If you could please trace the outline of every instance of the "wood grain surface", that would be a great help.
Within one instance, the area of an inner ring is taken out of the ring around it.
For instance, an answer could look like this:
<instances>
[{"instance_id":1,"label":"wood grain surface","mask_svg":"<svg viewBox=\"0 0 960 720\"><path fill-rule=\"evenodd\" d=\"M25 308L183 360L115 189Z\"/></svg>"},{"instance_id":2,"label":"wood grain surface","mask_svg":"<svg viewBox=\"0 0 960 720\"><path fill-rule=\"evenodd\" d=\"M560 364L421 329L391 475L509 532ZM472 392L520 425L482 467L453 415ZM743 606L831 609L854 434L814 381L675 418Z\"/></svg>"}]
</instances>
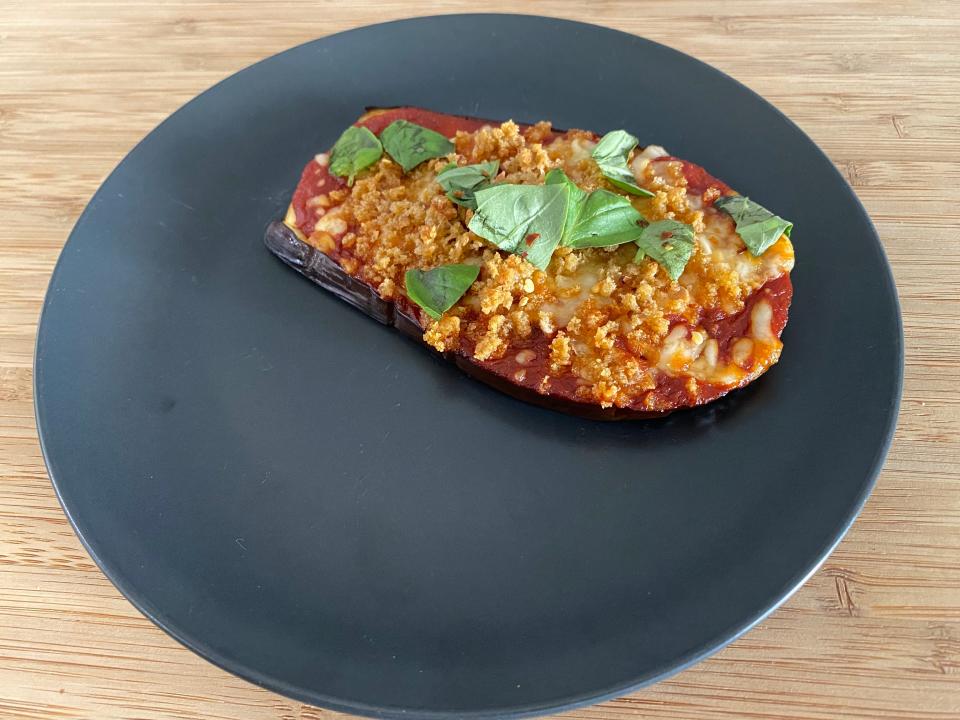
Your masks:
<instances>
[{"instance_id":1,"label":"wood grain surface","mask_svg":"<svg viewBox=\"0 0 960 720\"><path fill-rule=\"evenodd\" d=\"M736 643L691 670L635 695L568 714L590 719L960 719L960 214L960 4L948 0L817 2L791 0L634 2L412 2L401 0L213 3L4 1L0 5L0 718L152 718L288 720L333 716L237 680L184 649L141 616L99 572L70 529L47 479L36 435L31 392L35 328L49 274L75 220L104 177L140 138L187 100L237 69L293 45L350 27L416 14L485 10L518 11L587 20L649 37L700 58L739 79L772 101L815 139L847 177L877 224L896 277L903 308L907 353L905 387L899 429L879 484L852 531L821 570L786 605Z\"/></svg>"}]
</instances>

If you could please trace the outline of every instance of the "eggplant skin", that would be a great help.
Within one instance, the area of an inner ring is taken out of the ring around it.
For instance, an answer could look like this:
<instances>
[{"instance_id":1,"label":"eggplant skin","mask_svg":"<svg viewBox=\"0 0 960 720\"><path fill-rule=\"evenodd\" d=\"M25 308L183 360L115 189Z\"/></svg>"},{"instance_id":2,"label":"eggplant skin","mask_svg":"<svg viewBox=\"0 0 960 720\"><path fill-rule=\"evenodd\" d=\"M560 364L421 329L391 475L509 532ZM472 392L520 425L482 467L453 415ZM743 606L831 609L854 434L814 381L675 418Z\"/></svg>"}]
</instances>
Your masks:
<instances>
[{"instance_id":1,"label":"eggplant skin","mask_svg":"<svg viewBox=\"0 0 960 720\"><path fill-rule=\"evenodd\" d=\"M380 297L372 287L346 273L335 260L301 240L293 230L280 220L274 220L267 226L264 237L264 244L276 257L305 277L382 324L392 326L431 352L455 363L465 374L517 399L556 411L595 420L649 419L668 415L671 411L655 412L613 407L606 408L590 403L582 403L538 392L511 382L468 357L452 351L439 353L423 341L423 330L417 318L395 304Z\"/></svg>"},{"instance_id":2,"label":"eggplant skin","mask_svg":"<svg viewBox=\"0 0 960 720\"><path fill-rule=\"evenodd\" d=\"M370 287L349 275L332 259L315 248L300 240L294 232L282 222L274 221L267 228L264 239L267 248L288 265L341 299L359 309L372 318L383 324L393 325L393 304L383 300Z\"/></svg>"}]
</instances>

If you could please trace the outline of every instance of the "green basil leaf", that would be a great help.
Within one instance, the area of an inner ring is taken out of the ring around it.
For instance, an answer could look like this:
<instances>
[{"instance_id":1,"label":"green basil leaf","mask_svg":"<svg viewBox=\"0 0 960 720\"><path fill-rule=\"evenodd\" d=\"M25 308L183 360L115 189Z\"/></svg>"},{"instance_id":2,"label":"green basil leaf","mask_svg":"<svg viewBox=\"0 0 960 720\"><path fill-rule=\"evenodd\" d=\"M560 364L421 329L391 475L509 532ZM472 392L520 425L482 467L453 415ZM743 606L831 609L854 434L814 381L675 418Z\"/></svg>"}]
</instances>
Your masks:
<instances>
[{"instance_id":1,"label":"green basil leaf","mask_svg":"<svg viewBox=\"0 0 960 720\"><path fill-rule=\"evenodd\" d=\"M642 232L643 218L626 197L601 189L588 194L581 189L560 169L553 169L546 175L545 184L561 184L567 187L569 195L564 231L561 244L575 248L602 247L622 244L636 240Z\"/></svg>"},{"instance_id":2,"label":"green basil leaf","mask_svg":"<svg viewBox=\"0 0 960 720\"><path fill-rule=\"evenodd\" d=\"M408 270L405 274L405 284L407 296L426 311L433 319L438 319L460 299L478 277L480 268L474 265L464 264L451 264L441 266L425 271L417 269Z\"/></svg>"},{"instance_id":3,"label":"green basil leaf","mask_svg":"<svg viewBox=\"0 0 960 720\"><path fill-rule=\"evenodd\" d=\"M549 171L545 177L545 185L561 185L567 188L568 198L565 221L561 244L567 245L573 231L582 207L587 197L587 193L577 186L566 174L562 169L556 168Z\"/></svg>"},{"instance_id":4,"label":"green basil leaf","mask_svg":"<svg viewBox=\"0 0 960 720\"><path fill-rule=\"evenodd\" d=\"M727 213L735 220L737 232L753 256L760 256L784 234L789 237L793 226L792 222L783 219L746 197L733 195L719 198L714 202L715 206Z\"/></svg>"},{"instance_id":5,"label":"green basil leaf","mask_svg":"<svg viewBox=\"0 0 960 720\"><path fill-rule=\"evenodd\" d=\"M428 159L444 156L454 151L454 144L441 134L405 120L396 120L385 128L380 135L380 139L387 153L407 172Z\"/></svg>"},{"instance_id":6,"label":"green basil leaf","mask_svg":"<svg viewBox=\"0 0 960 720\"><path fill-rule=\"evenodd\" d=\"M332 174L342 177L346 177L349 185L353 184L355 175L361 170L373 164L379 160L383 152L383 148L378 138L368 129L363 127L351 126L339 138L331 151L329 169Z\"/></svg>"},{"instance_id":7,"label":"green basil leaf","mask_svg":"<svg viewBox=\"0 0 960 720\"><path fill-rule=\"evenodd\" d=\"M591 193L583 204L569 238L564 237L564 244L575 248L602 247L627 243L638 239L644 229L640 226L644 221L641 214L635 209L627 198L605 190L600 189Z\"/></svg>"},{"instance_id":8,"label":"green basil leaf","mask_svg":"<svg viewBox=\"0 0 960 720\"><path fill-rule=\"evenodd\" d=\"M562 185L530 185L498 184L475 192L477 208L469 224L471 231L502 249L521 256L540 269L545 269L562 237L565 221L568 196L567 188Z\"/></svg>"},{"instance_id":9,"label":"green basil leaf","mask_svg":"<svg viewBox=\"0 0 960 720\"><path fill-rule=\"evenodd\" d=\"M629 193L643 197L654 197L654 193L638 186L635 178L627 163L630 153L638 145L638 139L623 130L615 130L603 136L591 153L605 178L616 187Z\"/></svg>"},{"instance_id":10,"label":"green basil leaf","mask_svg":"<svg viewBox=\"0 0 960 720\"><path fill-rule=\"evenodd\" d=\"M467 208L476 209L475 192L489 186L499 170L499 159L487 162L459 167L454 163L447 165L437 176L437 181L446 193L447 197L453 202Z\"/></svg>"},{"instance_id":11,"label":"green basil leaf","mask_svg":"<svg viewBox=\"0 0 960 720\"><path fill-rule=\"evenodd\" d=\"M694 232L691 226L675 220L662 220L646 225L636 243L640 247L634 259L637 263L648 255L664 268L672 280L676 281L682 273L694 250Z\"/></svg>"}]
</instances>

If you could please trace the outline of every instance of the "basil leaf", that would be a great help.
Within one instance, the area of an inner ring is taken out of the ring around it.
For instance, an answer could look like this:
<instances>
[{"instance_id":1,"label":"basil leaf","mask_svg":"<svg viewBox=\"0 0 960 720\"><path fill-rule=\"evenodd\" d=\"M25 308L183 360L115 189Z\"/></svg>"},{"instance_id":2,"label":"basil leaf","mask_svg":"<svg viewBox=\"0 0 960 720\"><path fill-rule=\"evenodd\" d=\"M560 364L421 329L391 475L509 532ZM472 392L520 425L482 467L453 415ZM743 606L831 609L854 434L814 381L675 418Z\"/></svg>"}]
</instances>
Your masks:
<instances>
[{"instance_id":1,"label":"basil leaf","mask_svg":"<svg viewBox=\"0 0 960 720\"><path fill-rule=\"evenodd\" d=\"M449 309L462 297L477 278L480 270L478 266L466 264L452 264L440 266L426 271L416 269L408 270L405 274L405 284L407 296L435 319L439 319L443 313Z\"/></svg>"},{"instance_id":2,"label":"basil leaf","mask_svg":"<svg viewBox=\"0 0 960 720\"><path fill-rule=\"evenodd\" d=\"M382 154L383 148L378 138L368 128L352 126L345 130L335 144L331 152L329 168L330 172L338 176L347 178L348 186L353 184L356 173L378 161Z\"/></svg>"},{"instance_id":3,"label":"basil leaf","mask_svg":"<svg viewBox=\"0 0 960 720\"><path fill-rule=\"evenodd\" d=\"M454 163L447 165L437 176L437 181L446 193L447 197L454 203L472 209L476 209L475 192L490 185L499 168L499 159L487 162L459 167Z\"/></svg>"},{"instance_id":4,"label":"basil leaf","mask_svg":"<svg viewBox=\"0 0 960 720\"><path fill-rule=\"evenodd\" d=\"M568 198L565 221L561 244L565 245L569 244L568 240L572 234L582 207L587 197L587 193L577 186L566 174L562 169L556 168L548 172L545 178L545 185L561 185L567 188Z\"/></svg>"},{"instance_id":5,"label":"basil leaf","mask_svg":"<svg viewBox=\"0 0 960 720\"><path fill-rule=\"evenodd\" d=\"M566 215L568 192L564 185L529 185L499 184L475 192L477 209L468 226L471 231L502 249L521 256L539 269L545 269L562 237Z\"/></svg>"},{"instance_id":6,"label":"basil leaf","mask_svg":"<svg viewBox=\"0 0 960 720\"><path fill-rule=\"evenodd\" d=\"M733 195L721 197L714 202L715 206L727 213L735 220L737 232L753 256L760 256L784 234L789 237L793 226L792 222L783 219L746 197Z\"/></svg>"},{"instance_id":7,"label":"basil leaf","mask_svg":"<svg viewBox=\"0 0 960 720\"><path fill-rule=\"evenodd\" d=\"M632 205L627 198L602 189L587 193L581 189L560 169L553 169L546 175L545 184L563 184L568 190L569 196L564 230L561 244L575 248L602 247L622 244L636 240L642 232L643 217Z\"/></svg>"},{"instance_id":8,"label":"basil leaf","mask_svg":"<svg viewBox=\"0 0 960 720\"><path fill-rule=\"evenodd\" d=\"M380 139L387 153L407 172L426 160L447 155L455 149L453 143L441 134L405 120L396 120L385 128L380 135Z\"/></svg>"},{"instance_id":9,"label":"basil leaf","mask_svg":"<svg viewBox=\"0 0 960 720\"><path fill-rule=\"evenodd\" d=\"M605 190L599 189L591 193L583 204L574 226L569 237L564 237L564 244L575 248L602 247L622 244L636 240L642 234L644 218L632 205L627 198Z\"/></svg>"},{"instance_id":10,"label":"basil leaf","mask_svg":"<svg viewBox=\"0 0 960 720\"><path fill-rule=\"evenodd\" d=\"M675 220L662 220L646 225L636 243L639 248L634 260L638 262L648 255L664 268L671 279L676 281L682 273L694 250L694 232L691 226Z\"/></svg>"},{"instance_id":11,"label":"basil leaf","mask_svg":"<svg viewBox=\"0 0 960 720\"><path fill-rule=\"evenodd\" d=\"M654 193L640 187L636 184L636 180L627 163L630 153L638 145L638 139L623 130L615 130L605 135L594 148L592 154L605 178L616 187L629 193L643 197L654 197Z\"/></svg>"}]
</instances>

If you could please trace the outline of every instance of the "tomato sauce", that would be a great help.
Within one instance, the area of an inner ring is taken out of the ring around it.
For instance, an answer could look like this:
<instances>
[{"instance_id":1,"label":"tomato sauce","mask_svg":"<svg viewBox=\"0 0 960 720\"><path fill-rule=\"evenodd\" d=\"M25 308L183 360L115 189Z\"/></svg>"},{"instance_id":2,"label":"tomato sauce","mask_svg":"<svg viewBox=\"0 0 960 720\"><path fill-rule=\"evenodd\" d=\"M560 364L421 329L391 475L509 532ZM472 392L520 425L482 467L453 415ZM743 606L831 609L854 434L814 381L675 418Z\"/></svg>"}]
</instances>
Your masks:
<instances>
[{"instance_id":1,"label":"tomato sauce","mask_svg":"<svg viewBox=\"0 0 960 720\"><path fill-rule=\"evenodd\" d=\"M497 125L501 123L482 119L450 115L412 107L392 108L371 110L363 116L354 124L360 127L365 127L378 136L388 125L397 120L405 120L442 134L446 137L453 137L457 131L473 132L486 125Z\"/></svg>"},{"instance_id":2,"label":"tomato sauce","mask_svg":"<svg viewBox=\"0 0 960 720\"><path fill-rule=\"evenodd\" d=\"M321 194L327 194L336 189L346 185L346 181L330 173L327 165L319 165L314 158L305 167L302 173L300 181L293 195L291 202L295 215L296 225L307 237L314 231L317 218L315 214L307 204L310 199Z\"/></svg>"},{"instance_id":3,"label":"tomato sauce","mask_svg":"<svg viewBox=\"0 0 960 720\"><path fill-rule=\"evenodd\" d=\"M689 379L684 377L661 374L658 379L656 388L651 391L644 398L644 402L636 403L634 408L639 410L644 409L659 411L665 411L686 406L704 404L721 396L733 388L725 387L698 381L688 388Z\"/></svg>"},{"instance_id":4,"label":"tomato sauce","mask_svg":"<svg viewBox=\"0 0 960 720\"><path fill-rule=\"evenodd\" d=\"M504 357L480 362L485 369L513 383L538 392L543 378L549 373L550 363L550 344L552 339L537 329L526 339L511 342L510 348ZM551 376L548 390L551 395L558 396L573 401L583 400L577 397L578 378L571 373L565 373L559 376ZM472 347L467 354L472 356Z\"/></svg>"},{"instance_id":5,"label":"tomato sauce","mask_svg":"<svg viewBox=\"0 0 960 720\"><path fill-rule=\"evenodd\" d=\"M792 297L792 286L789 275L784 274L767 282L748 298L744 308L734 315L725 315L718 310L704 312L701 324L711 337L717 339L721 358L727 358L733 340L749 335L752 309L757 302L764 298L772 307L771 331L779 337L788 320L788 312Z\"/></svg>"},{"instance_id":6,"label":"tomato sauce","mask_svg":"<svg viewBox=\"0 0 960 720\"><path fill-rule=\"evenodd\" d=\"M694 163L672 156L666 156L657 160L670 160L682 163L683 173L686 180L688 193L700 195L712 186L719 190L721 195L725 195L736 194L727 184L713 176L702 167Z\"/></svg>"}]
</instances>

